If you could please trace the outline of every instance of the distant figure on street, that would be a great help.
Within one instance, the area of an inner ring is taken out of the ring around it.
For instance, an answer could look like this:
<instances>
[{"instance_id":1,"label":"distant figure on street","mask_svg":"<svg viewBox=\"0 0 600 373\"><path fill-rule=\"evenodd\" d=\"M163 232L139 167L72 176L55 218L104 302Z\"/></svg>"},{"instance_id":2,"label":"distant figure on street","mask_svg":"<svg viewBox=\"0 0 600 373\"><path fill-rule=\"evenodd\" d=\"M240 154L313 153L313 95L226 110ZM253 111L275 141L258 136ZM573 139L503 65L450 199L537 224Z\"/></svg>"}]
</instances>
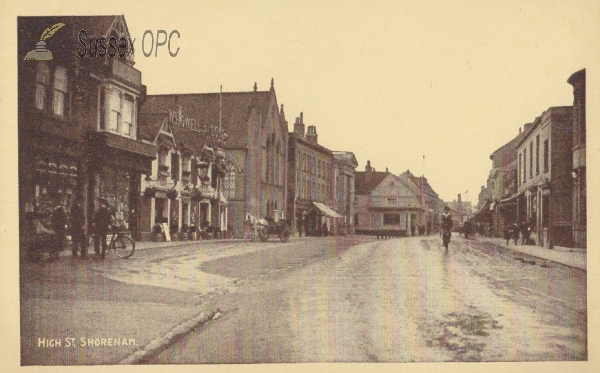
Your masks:
<instances>
[{"instance_id":1,"label":"distant figure on street","mask_svg":"<svg viewBox=\"0 0 600 373\"><path fill-rule=\"evenodd\" d=\"M521 224L520 228L522 239L521 245L528 245L530 240L530 235L531 229L528 223L524 221Z\"/></svg>"},{"instance_id":2,"label":"distant figure on street","mask_svg":"<svg viewBox=\"0 0 600 373\"><path fill-rule=\"evenodd\" d=\"M326 222L324 222L322 226L322 234L324 237L328 236L328 228Z\"/></svg>"},{"instance_id":3,"label":"distant figure on street","mask_svg":"<svg viewBox=\"0 0 600 373\"><path fill-rule=\"evenodd\" d=\"M54 231L55 239L55 243L53 249L50 253L50 259L58 259L59 253L64 247L66 236L66 230L67 216L62 204L59 204L53 212L52 217L52 228Z\"/></svg>"},{"instance_id":4,"label":"distant figure on street","mask_svg":"<svg viewBox=\"0 0 600 373\"><path fill-rule=\"evenodd\" d=\"M71 228L72 244L72 257L76 258L80 250L81 259L85 259L87 256L87 247L85 238L84 223L85 223L84 210L81 203L81 201L78 197L75 201L71 209L70 224Z\"/></svg>"},{"instance_id":5,"label":"distant figure on street","mask_svg":"<svg viewBox=\"0 0 600 373\"><path fill-rule=\"evenodd\" d=\"M514 244L517 245L518 240L519 236L519 228L515 222L512 222L514 223L508 225L505 229L504 235L506 240L506 244L508 245L511 238L514 240Z\"/></svg>"},{"instance_id":6,"label":"distant figure on street","mask_svg":"<svg viewBox=\"0 0 600 373\"><path fill-rule=\"evenodd\" d=\"M453 221L452 216L450 212L450 208L447 206L444 207L444 212L442 215L442 220L441 224L442 228L442 235L443 245L447 251L451 237L451 233L453 225Z\"/></svg>"},{"instance_id":7,"label":"distant figure on street","mask_svg":"<svg viewBox=\"0 0 600 373\"><path fill-rule=\"evenodd\" d=\"M94 221L95 224L96 246L101 249L100 256L101 260L105 258L107 248L107 244L106 240L110 225L112 221L112 215L108 207L108 201L102 198L99 200L100 206L96 213Z\"/></svg>"}]
</instances>

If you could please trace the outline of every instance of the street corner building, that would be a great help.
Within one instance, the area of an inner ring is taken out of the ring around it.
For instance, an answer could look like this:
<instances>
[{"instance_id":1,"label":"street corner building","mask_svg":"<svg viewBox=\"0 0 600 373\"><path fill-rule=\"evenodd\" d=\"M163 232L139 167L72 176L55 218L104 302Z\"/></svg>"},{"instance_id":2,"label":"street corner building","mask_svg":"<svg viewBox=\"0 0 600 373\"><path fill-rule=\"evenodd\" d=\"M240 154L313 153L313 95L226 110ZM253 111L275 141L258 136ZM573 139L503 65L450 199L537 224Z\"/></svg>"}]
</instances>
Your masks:
<instances>
[{"instance_id":1,"label":"street corner building","mask_svg":"<svg viewBox=\"0 0 600 373\"><path fill-rule=\"evenodd\" d=\"M69 212L75 198L80 198L85 211L85 225L90 228L93 214L100 198L105 198L114 209L116 217L125 228L134 232L139 225L140 181L141 175L150 173L152 162L156 155L156 146L140 140L138 114L147 90L142 83L141 72L134 67L133 55L127 53L92 57L87 54L81 58L77 51L83 48L77 37L82 29L90 36L129 40L130 36L124 16L104 16L18 17L18 142L20 238L31 236L32 219L46 217L59 204ZM26 59L46 29L60 23L65 24L45 41L46 48L51 51L53 59L37 60Z\"/></svg>"},{"instance_id":2,"label":"street corner building","mask_svg":"<svg viewBox=\"0 0 600 373\"><path fill-rule=\"evenodd\" d=\"M179 94L149 95L142 106L143 140L155 144L157 153L150 176L142 180L143 206L142 237L146 239L162 232L164 240L164 227L185 237L182 230L198 228L200 237L209 229L219 236L243 238L246 228L245 221L247 213L259 217L285 218L285 198L287 139L287 124L283 112L278 106L273 81L268 91L258 91L256 83L253 91Z\"/></svg>"},{"instance_id":3,"label":"street corner building","mask_svg":"<svg viewBox=\"0 0 600 373\"><path fill-rule=\"evenodd\" d=\"M294 220L292 227L292 232L300 236L311 236L344 235L354 233L355 197L354 191L355 177L355 169L358 165L354 153L347 151L333 151L318 143L318 136L316 126L312 125L306 126L304 122L304 114L300 113L299 117L296 117L293 129L289 134L288 179L288 218Z\"/></svg>"},{"instance_id":4,"label":"street corner building","mask_svg":"<svg viewBox=\"0 0 600 373\"><path fill-rule=\"evenodd\" d=\"M355 188L357 204L355 222L355 233L360 234L375 235L379 237L416 236L431 233L439 229L439 221L444 203L428 184L426 177L416 177L408 170L398 176L386 171L376 171L368 161L364 171L356 173L356 184Z\"/></svg>"}]
</instances>

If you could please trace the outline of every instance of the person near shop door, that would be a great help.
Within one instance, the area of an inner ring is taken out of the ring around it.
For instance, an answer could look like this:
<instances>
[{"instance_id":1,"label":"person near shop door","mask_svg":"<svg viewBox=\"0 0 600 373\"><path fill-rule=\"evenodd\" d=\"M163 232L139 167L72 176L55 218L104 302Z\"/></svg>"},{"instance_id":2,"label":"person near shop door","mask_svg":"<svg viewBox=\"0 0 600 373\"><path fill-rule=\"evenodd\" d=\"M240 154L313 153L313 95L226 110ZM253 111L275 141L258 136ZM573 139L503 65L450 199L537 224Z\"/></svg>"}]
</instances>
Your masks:
<instances>
[{"instance_id":1,"label":"person near shop door","mask_svg":"<svg viewBox=\"0 0 600 373\"><path fill-rule=\"evenodd\" d=\"M99 199L100 207L96 212L94 221L95 229L95 235L96 241L95 245L101 249L100 254L100 258L103 259L105 258L107 247L107 241L106 243L107 236L113 217L108 207L109 205L107 200L103 198Z\"/></svg>"},{"instance_id":2,"label":"person near shop door","mask_svg":"<svg viewBox=\"0 0 600 373\"><path fill-rule=\"evenodd\" d=\"M84 226L85 220L84 211L80 200L79 198L75 200L71 210L70 222L72 241L72 257L76 258L80 252L82 260L87 257L87 247L86 243Z\"/></svg>"},{"instance_id":3,"label":"person near shop door","mask_svg":"<svg viewBox=\"0 0 600 373\"><path fill-rule=\"evenodd\" d=\"M54 246L50 253L50 260L59 259L59 252L63 250L66 238L66 230L67 216L62 204L59 204L53 212L52 217L52 227L54 231Z\"/></svg>"}]
</instances>

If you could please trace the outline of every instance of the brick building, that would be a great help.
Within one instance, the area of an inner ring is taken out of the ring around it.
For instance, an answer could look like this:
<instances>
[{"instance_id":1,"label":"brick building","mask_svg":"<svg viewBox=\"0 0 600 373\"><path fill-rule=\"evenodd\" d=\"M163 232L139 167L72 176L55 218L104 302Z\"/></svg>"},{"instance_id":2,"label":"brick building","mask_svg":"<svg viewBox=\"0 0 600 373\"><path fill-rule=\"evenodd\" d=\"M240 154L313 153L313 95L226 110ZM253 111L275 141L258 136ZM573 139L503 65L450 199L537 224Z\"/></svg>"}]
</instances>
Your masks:
<instances>
[{"instance_id":1,"label":"brick building","mask_svg":"<svg viewBox=\"0 0 600 373\"><path fill-rule=\"evenodd\" d=\"M227 222L223 224L231 226L239 237L245 233L245 218L248 213L256 217L264 217L269 216L285 218L286 204L286 186L287 123L282 108L278 107L273 81L268 91L258 91L256 83L253 91L240 92L152 95L147 104L152 105L158 110L167 110L171 108L183 107L190 121L200 126L219 127L227 134L227 139L223 146L227 160L233 167L223 175L222 193L227 202Z\"/></svg>"},{"instance_id":2,"label":"brick building","mask_svg":"<svg viewBox=\"0 0 600 373\"><path fill-rule=\"evenodd\" d=\"M538 245L550 248L553 244L568 246L572 241L572 204L571 200L572 188L571 184L572 158L572 131L571 126L572 106L550 107L540 115L534 122L517 146L517 181L518 187L517 210L517 221L522 222L529 222L534 228L533 237Z\"/></svg>"},{"instance_id":3,"label":"brick building","mask_svg":"<svg viewBox=\"0 0 600 373\"><path fill-rule=\"evenodd\" d=\"M329 232L334 231L339 219L344 217L333 210L335 203L334 159L332 151L319 144L316 127L311 125L306 128L302 112L296 119L293 132L289 133L288 174L288 216L294 218L293 232L306 235L322 235L323 224L326 224Z\"/></svg>"},{"instance_id":4,"label":"brick building","mask_svg":"<svg viewBox=\"0 0 600 373\"><path fill-rule=\"evenodd\" d=\"M150 172L152 161L156 154L156 147L139 140L138 111L146 93L146 87L142 84L140 71L134 68L134 61L131 55L94 57L80 57L75 51L82 46L78 41L79 31L86 29L88 37L111 37L128 39L130 35L123 16L62 16L58 17L18 17L18 140L19 162L19 201L21 237L28 235L30 216L46 216L50 210L60 204L69 211L75 198L80 198L84 205L86 224L88 229L99 199L104 197L115 210L117 219L138 238L140 182L141 176ZM54 58L47 60L24 60L25 56L37 55L33 50L45 29L60 23L65 24L44 42Z\"/></svg>"},{"instance_id":5,"label":"brick building","mask_svg":"<svg viewBox=\"0 0 600 373\"><path fill-rule=\"evenodd\" d=\"M225 156L223 140L227 135L216 126L211 126L198 120L192 106L188 108L186 99L176 100L179 106L169 108L170 96L147 96L140 114L141 131L140 136L143 140L155 145L157 149L156 159L152 165L152 174L142 178L141 217L140 229L142 234L142 239L149 239L158 223L165 237L170 236L172 240L195 238L191 233L199 230L215 232L215 236L226 236L228 232L228 201L225 195L229 193L229 185L225 183L225 177L230 173L237 175L237 166Z\"/></svg>"}]
</instances>

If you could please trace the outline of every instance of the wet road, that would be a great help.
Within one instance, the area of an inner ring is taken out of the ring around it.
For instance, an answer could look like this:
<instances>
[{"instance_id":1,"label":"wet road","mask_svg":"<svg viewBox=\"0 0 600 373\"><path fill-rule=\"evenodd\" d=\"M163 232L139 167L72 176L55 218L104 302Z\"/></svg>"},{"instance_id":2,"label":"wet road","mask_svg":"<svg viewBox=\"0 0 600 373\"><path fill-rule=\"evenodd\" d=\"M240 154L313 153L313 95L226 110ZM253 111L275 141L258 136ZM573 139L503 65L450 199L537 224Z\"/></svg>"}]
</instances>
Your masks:
<instances>
[{"instance_id":1,"label":"wet road","mask_svg":"<svg viewBox=\"0 0 600 373\"><path fill-rule=\"evenodd\" d=\"M440 238L432 236L368 242L349 247L353 242L331 238L312 238L300 243L229 244L206 250L178 249L169 254L149 252L133 261L118 261L104 274L124 280L187 291L201 295L209 304L220 309L220 317L184 337L147 363L168 364L177 363L342 362L511 361L583 360L587 358L586 272L551 263L538 262L493 245L454 237L447 255L440 246Z\"/></svg>"}]
</instances>

